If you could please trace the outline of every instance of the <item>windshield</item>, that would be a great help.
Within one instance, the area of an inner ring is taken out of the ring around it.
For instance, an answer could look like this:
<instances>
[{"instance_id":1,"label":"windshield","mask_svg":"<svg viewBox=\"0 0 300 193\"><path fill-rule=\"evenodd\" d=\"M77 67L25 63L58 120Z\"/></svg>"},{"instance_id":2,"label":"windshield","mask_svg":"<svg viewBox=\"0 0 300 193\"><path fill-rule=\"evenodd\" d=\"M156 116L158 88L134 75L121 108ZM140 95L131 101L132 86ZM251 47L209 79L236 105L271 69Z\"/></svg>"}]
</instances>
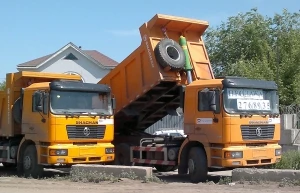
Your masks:
<instances>
[{"instance_id":1,"label":"windshield","mask_svg":"<svg viewBox=\"0 0 300 193\"><path fill-rule=\"evenodd\" d=\"M240 88L225 88L223 93L224 105L225 111L232 114L237 113L243 113L262 114L279 113L279 108L277 91L273 90L254 89Z\"/></svg>"},{"instance_id":2,"label":"windshield","mask_svg":"<svg viewBox=\"0 0 300 193\"><path fill-rule=\"evenodd\" d=\"M112 115L112 109L110 97L110 94L105 92L101 93L97 92L90 92L68 91L64 91L52 90L50 94L50 103L51 111L55 114L81 113L91 114L108 115Z\"/></svg>"}]
</instances>

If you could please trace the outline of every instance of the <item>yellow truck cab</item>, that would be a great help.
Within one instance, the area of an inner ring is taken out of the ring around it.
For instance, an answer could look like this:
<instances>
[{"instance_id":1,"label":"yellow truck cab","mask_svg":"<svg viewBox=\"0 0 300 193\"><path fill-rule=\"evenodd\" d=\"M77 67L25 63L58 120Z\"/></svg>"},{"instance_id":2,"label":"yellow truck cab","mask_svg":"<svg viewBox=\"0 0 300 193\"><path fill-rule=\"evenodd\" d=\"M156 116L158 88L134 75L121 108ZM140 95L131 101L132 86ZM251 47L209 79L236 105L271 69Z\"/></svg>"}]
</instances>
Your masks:
<instances>
[{"instance_id":1,"label":"yellow truck cab","mask_svg":"<svg viewBox=\"0 0 300 193\"><path fill-rule=\"evenodd\" d=\"M268 81L249 79L238 77L226 77L221 79L195 81L185 87L185 96L182 100L185 117L184 129L185 133L189 136L183 143L180 150L182 156L180 159L182 168L192 170L195 164L193 159L186 159L188 156L185 148L191 143L200 142L204 148L206 153L209 168L231 168L247 166L257 166L276 163L280 159L281 153L281 146L277 144L280 139L280 132L279 103L276 83L273 81Z\"/></svg>"},{"instance_id":2,"label":"yellow truck cab","mask_svg":"<svg viewBox=\"0 0 300 193\"><path fill-rule=\"evenodd\" d=\"M6 86L6 90L0 92L0 126L1 144L0 148L2 152L0 160L6 167L17 167L20 174L25 176L40 177L44 167L53 167L61 165L68 166L79 163L104 163L114 160L114 147L111 143L114 131L113 126L113 115L114 101L111 96L110 87L103 85L85 83L81 82L79 76L50 73L32 72L7 73Z\"/></svg>"}]
</instances>

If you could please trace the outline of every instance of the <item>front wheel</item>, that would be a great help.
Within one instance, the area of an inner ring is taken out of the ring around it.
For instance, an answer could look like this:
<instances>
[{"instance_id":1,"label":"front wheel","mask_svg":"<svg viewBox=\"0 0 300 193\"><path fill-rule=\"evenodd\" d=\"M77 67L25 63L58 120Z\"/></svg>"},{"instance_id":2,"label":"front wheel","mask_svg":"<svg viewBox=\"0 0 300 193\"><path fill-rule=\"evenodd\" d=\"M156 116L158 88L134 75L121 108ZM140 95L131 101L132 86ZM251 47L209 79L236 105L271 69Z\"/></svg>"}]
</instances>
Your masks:
<instances>
[{"instance_id":1,"label":"front wheel","mask_svg":"<svg viewBox=\"0 0 300 193\"><path fill-rule=\"evenodd\" d=\"M131 165L130 158L130 146L127 144L124 143L116 145L115 152L115 156L114 165L122 165L129 166Z\"/></svg>"},{"instance_id":2,"label":"front wheel","mask_svg":"<svg viewBox=\"0 0 300 193\"><path fill-rule=\"evenodd\" d=\"M24 152L23 157L23 170L25 177L30 177L37 178L42 177L43 173L43 168L42 166L38 164L37 156L37 152L35 147L34 145L30 145L28 146L27 146Z\"/></svg>"},{"instance_id":3,"label":"front wheel","mask_svg":"<svg viewBox=\"0 0 300 193\"><path fill-rule=\"evenodd\" d=\"M207 179L208 170L207 165L207 159L206 154L203 148L199 147L192 147L189 153L188 164L188 170L190 179L192 183L194 183L205 182Z\"/></svg>"}]
</instances>

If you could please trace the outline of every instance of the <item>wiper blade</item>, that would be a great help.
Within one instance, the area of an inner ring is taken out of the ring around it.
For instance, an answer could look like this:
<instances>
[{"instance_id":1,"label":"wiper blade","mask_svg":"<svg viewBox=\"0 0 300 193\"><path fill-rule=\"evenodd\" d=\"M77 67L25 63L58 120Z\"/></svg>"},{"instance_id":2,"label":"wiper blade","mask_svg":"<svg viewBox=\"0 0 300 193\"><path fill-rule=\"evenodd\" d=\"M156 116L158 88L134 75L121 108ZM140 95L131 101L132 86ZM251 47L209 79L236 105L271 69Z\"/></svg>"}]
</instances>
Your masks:
<instances>
[{"instance_id":1,"label":"wiper blade","mask_svg":"<svg viewBox=\"0 0 300 193\"><path fill-rule=\"evenodd\" d=\"M94 112L82 112L80 113L84 115L95 116L99 114L95 112Z\"/></svg>"},{"instance_id":2,"label":"wiper blade","mask_svg":"<svg viewBox=\"0 0 300 193\"><path fill-rule=\"evenodd\" d=\"M67 116L65 117L70 117L68 116L73 117L76 115L76 114L72 112L64 111L63 113ZM77 114L78 116L79 118L79 114Z\"/></svg>"}]
</instances>

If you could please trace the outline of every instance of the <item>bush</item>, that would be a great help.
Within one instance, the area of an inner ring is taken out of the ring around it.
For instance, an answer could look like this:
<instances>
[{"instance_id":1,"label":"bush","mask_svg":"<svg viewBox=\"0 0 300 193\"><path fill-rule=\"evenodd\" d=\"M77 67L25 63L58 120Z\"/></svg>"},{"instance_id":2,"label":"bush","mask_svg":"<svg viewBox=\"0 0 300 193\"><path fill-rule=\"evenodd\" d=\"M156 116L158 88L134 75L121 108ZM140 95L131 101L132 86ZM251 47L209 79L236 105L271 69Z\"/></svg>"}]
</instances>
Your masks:
<instances>
[{"instance_id":1,"label":"bush","mask_svg":"<svg viewBox=\"0 0 300 193\"><path fill-rule=\"evenodd\" d=\"M300 170L300 151L296 151L292 150L294 151L289 151L282 154L282 158L281 158L280 162L276 163L274 166L275 169L287 169Z\"/></svg>"}]
</instances>

